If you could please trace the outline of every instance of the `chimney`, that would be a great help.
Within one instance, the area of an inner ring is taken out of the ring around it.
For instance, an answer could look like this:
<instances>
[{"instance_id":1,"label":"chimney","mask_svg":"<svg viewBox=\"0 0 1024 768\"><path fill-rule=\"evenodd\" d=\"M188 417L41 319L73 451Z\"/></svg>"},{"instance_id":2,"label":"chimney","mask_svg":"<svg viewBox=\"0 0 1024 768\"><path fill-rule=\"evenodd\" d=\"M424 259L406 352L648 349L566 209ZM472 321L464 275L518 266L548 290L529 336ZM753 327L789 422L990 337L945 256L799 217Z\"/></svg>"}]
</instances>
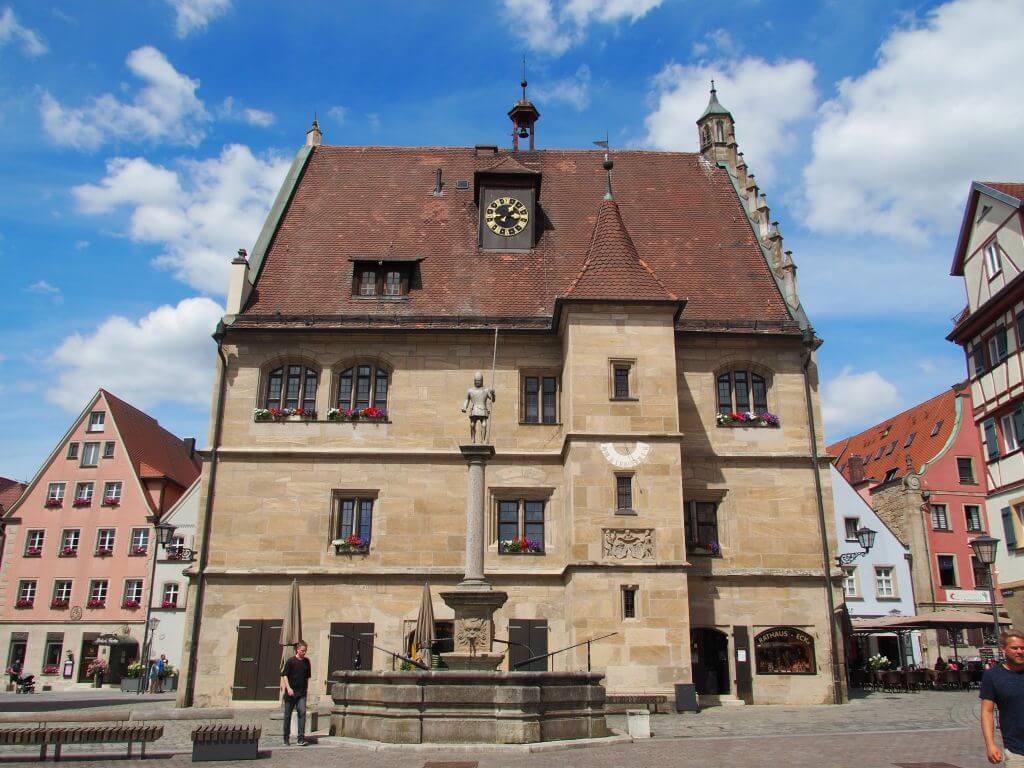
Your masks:
<instances>
[{"instance_id":1,"label":"chimney","mask_svg":"<svg viewBox=\"0 0 1024 768\"><path fill-rule=\"evenodd\" d=\"M183 443L185 448L188 453L188 456L190 460L194 459L195 452L196 438L192 437L183 439Z\"/></svg>"},{"instance_id":2,"label":"chimney","mask_svg":"<svg viewBox=\"0 0 1024 768\"><path fill-rule=\"evenodd\" d=\"M862 457L857 454L853 454L848 461L848 475L850 483L855 486L864 481L864 465Z\"/></svg>"},{"instance_id":3,"label":"chimney","mask_svg":"<svg viewBox=\"0 0 1024 768\"><path fill-rule=\"evenodd\" d=\"M226 314L233 317L241 312L244 304L248 297L249 287L249 263L247 259L246 249L239 249L236 256L231 262L231 268L228 293L226 304Z\"/></svg>"}]
</instances>

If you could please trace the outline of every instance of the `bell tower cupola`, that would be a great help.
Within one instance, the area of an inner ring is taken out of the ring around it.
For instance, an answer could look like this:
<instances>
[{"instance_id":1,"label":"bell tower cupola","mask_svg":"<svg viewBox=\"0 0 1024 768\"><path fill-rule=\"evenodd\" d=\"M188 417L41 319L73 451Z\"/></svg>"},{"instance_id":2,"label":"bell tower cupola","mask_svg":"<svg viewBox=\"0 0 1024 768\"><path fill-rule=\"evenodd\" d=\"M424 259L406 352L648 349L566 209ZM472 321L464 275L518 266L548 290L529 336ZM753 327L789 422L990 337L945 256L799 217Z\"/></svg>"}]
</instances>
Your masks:
<instances>
[{"instance_id":1,"label":"bell tower cupola","mask_svg":"<svg viewBox=\"0 0 1024 768\"><path fill-rule=\"evenodd\" d=\"M508 115L513 124L512 139L512 150L518 152L520 139L529 139L529 150L535 150L535 124L541 115L536 107L527 97L526 89L528 84L526 79L525 62L524 58L523 67L523 77L521 81L522 94L521 99L514 104Z\"/></svg>"},{"instance_id":2,"label":"bell tower cupola","mask_svg":"<svg viewBox=\"0 0 1024 768\"><path fill-rule=\"evenodd\" d=\"M719 102L715 85L712 79L709 102L703 113L697 120L700 152L709 160L713 162L727 162L735 166L735 153L734 120L730 112Z\"/></svg>"}]
</instances>

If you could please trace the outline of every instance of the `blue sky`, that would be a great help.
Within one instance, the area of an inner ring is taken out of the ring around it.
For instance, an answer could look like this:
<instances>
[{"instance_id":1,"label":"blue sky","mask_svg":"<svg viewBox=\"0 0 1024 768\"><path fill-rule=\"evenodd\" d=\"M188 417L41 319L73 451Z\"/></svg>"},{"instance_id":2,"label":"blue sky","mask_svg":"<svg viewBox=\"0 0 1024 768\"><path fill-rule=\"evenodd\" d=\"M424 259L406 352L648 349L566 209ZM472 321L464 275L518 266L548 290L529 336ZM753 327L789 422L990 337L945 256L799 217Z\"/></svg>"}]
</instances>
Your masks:
<instances>
[{"instance_id":1,"label":"blue sky","mask_svg":"<svg viewBox=\"0 0 1024 768\"><path fill-rule=\"evenodd\" d=\"M215 350L209 336L223 302L228 262L238 247L251 248L264 214L316 110L329 144L464 145L508 142L507 109L517 95L521 55L528 57L531 94L543 114L537 132L540 147L588 147L607 130L614 146L693 150L710 76L737 120L737 137L799 267L801 297L825 345L820 352L827 436L831 441L924 399L963 377L963 357L944 337L964 301L963 287L948 275L954 239L971 179L1023 179L1024 86L1014 74L1024 65L1024 1L958 0L946 3L876 1L800 3L751 0L713 4L682 0L479 0L475 2L275 3L268 0L152 0L54 3L0 0L0 258L6 291L0 326L0 476L29 478L98 385L153 413L171 431L205 440Z\"/></svg>"}]
</instances>

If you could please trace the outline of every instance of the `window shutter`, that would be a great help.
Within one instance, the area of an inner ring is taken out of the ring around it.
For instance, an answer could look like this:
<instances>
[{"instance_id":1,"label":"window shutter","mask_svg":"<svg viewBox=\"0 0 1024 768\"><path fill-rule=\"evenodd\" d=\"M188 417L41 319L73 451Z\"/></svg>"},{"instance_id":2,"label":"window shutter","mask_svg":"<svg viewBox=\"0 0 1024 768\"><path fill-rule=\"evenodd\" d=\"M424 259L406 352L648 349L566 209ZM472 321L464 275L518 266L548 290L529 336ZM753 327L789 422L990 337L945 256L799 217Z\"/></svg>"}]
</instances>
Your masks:
<instances>
[{"instance_id":1,"label":"window shutter","mask_svg":"<svg viewBox=\"0 0 1024 768\"><path fill-rule=\"evenodd\" d=\"M974 374L977 376L985 373L984 352L983 345L979 343L975 345L972 352L973 360Z\"/></svg>"},{"instance_id":2,"label":"window shutter","mask_svg":"<svg viewBox=\"0 0 1024 768\"><path fill-rule=\"evenodd\" d=\"M984 422L984 426L986 449L986 454L988 459L998 458L999 452L995 423L994 419L990 419Z\"/></svg>"},{"instance_id":3,"label":"window shutter","mask_svg":"<svg viewBox=\"0 0 1024 768\"><path fill-rule=\"evenodd\" d=\"M1016 548L1016 540L1012 510L1009 506L1001 509L1001 514L1003 525L1005 541L1008 550Z\"/></svg>"},{"instance_id":4,"label":"window shutter","mask_svg":"<svg viewBox=\"0 0 1024 768\"><path fill-rule=\"evenodd\" d=\"M1024 404L1021 404L1014 410L1012 418L1017 444L1024 444Z\"/></svg>"},{"instance_id":5,"label":"window shutter","mask_svg":"<svg viewBox=\"0 0 1024 768\"><path fill-rule=\"evenodd\" d=\"M998 356L1000 361L1005 360L1008 355L1008 347L1007 332L1005 326L999 326L996 331L996 340Z\"/></svg>"}]
</instances>

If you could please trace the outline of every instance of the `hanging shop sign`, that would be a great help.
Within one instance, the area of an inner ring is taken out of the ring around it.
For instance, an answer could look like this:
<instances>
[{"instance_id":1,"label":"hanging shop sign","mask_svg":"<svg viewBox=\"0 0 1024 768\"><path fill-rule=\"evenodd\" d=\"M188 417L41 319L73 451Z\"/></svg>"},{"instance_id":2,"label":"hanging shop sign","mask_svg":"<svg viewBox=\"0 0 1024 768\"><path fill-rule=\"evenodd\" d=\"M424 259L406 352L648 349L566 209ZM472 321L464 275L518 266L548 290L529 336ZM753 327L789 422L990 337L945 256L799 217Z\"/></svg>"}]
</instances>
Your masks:
<instances>
[{"instance_id":1,"label":"hanging shop sign","mask_svg":"<svg viewBox=\"0 0 1024 768\"><path fill-rule=\"evenodd\" d=\"M754 636L754 644L756 667L756 673L761 675L778 674L816 674L816 668L813 636L804 631L793 627L772 627Z\"/></svg>"}]
</instances>

